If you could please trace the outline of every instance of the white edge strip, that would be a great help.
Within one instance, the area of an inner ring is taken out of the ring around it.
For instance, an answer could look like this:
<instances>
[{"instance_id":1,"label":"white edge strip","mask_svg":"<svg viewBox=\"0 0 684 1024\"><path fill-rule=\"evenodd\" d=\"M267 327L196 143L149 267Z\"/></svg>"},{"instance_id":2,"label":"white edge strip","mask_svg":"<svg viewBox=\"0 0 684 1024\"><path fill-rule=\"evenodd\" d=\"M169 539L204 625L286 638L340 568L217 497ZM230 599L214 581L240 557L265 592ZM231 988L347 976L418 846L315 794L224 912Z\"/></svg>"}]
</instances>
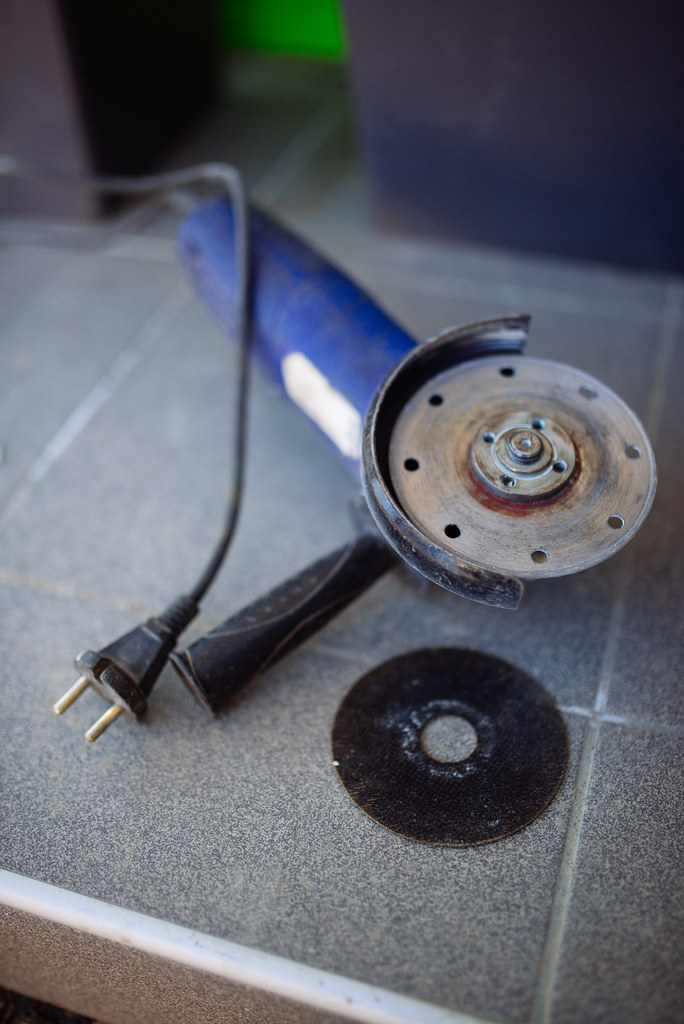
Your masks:
<instances>
[{"instance_id":1,"label":"white edge strip","mask_svg":"<svg viewBox=\"0 0 684 1024\"><path fill-rule=\"evenodd\" d=\"M292 352L283 357L281 369L284 386L289 397L325 433L344 456L359 459L361 451L361 414L341 392L335 389L317 367L302 352Z\"/></svg>"},{"instance_id":2,"label":"white edge strip","mask_svg":"<svg viewBox=\"0 0 684 1024\"><path fill-rule=\"evenodd\" d=\"M0 903L32 915L168 960L332 1014L368 1024L482 1024L482 1019L435 1006L303 965L116 906L11 872L0 870Z\"/></svg>"}]
</instances>

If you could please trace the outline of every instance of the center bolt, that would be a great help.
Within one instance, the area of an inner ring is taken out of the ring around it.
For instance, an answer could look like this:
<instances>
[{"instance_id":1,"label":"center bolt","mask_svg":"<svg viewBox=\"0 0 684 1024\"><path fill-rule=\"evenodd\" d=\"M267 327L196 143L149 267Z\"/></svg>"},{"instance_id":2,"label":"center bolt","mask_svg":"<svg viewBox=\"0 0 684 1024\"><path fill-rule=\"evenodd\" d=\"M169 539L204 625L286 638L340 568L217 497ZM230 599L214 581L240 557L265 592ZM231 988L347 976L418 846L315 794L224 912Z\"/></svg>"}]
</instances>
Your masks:
<instances>
[{"instance_id":1,"label":"center bolt","mask_svg":"<svg viewBox=\"0 0 684 1024\"><path fill-rule=\"evenodd\" d=\"M525 464L537 461L542 455L544 448L541 438L533 429L519 429L512 432L507 439L506 444L507 451L511 458L516 462Z\"/></svg>"},{"instance_id":2,"label":"center bolt","mask_svg":"<svg viewBox=\"0 0 684 1024\"><path fill-rule=\"evenodd\" d=\"M565 429L548 415L540 416L537 409L522 408L487 418L475 433L471 448L471 464L478 480L490 490L509 501L536 501L550 497L564 488L572 479L575 468L575 451L572 439Z\"/></svg>"}]
</instances>

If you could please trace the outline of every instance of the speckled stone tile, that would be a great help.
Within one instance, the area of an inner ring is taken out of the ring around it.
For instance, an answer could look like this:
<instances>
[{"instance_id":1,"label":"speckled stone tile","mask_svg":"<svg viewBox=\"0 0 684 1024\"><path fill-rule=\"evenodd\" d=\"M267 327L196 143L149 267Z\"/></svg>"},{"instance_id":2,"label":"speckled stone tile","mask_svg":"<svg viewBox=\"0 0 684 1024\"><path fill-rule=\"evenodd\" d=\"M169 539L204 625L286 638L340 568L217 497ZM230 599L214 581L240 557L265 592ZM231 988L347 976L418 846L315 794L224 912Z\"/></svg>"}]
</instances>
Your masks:
<instances>
[{"instance_id":1,"label":"speckled stone tile","mask_svg":"<svg viewBox=\"0 0 684 1024\"><path fill-rule=\"evenodd\" d=\"M584 821L552 1016L553 1024L569 1024L580 1020L608 1024L669 1024L684 1021L682 939L684 932L684 863L681 842L684 819L681 800L684 783L684 741L679 737L606 723L601 729Z\"/></svg>"},{"instance_id":2,"label":"speckled stone tile","mask_svg":"<svg viewBox=\"0 0 684 1024\"><path fill-rule=\"evenodd\" d=\"M230 343L219 334L198 302L194 302L112 396L27 499L13 509L0 526L3 566L10 571L144 603L155 610L191 585L210 555L222 522L231 466L235 353ZM346 502L358 488L352 476L294 407L273 393L255 373L251 396L251 421L244 505L233 550L211 598L218 615L233 610L294 571L338 546L353 532Z\"/></svg>"},{"instance_id":3,"label":"speckled stone tile","mask_svg":"<svg viewBox=\"0 0 684 1024\"><path fill-rule=\"evenodd\" d=\"M591 707L595 697L612 600L615 566L607 564L571 578L530 582L517 611L490 608L462 599L400 571L392 572L310 642L340 651L352 650L372 665L400 650L436 646L474 647L500 656L531 673L564 705Z\"/></svg>"},{"instance_id":4,"label":"speckled stone tile","mask_svg":"<svg viewBox=\"0 0 684 1024\"><path fill-rule=\"evenodd\" d=\"M101 646L187 588L205 563L220 524L229 466L234 355L198 302L182 292L169 247L176 223L169 214L103 255L19 249L3 253L2 402L0 494L8 497L0 523L0 867L321 969L496 1021L527 1022L536 1006L540 971L569 873L571 897L557 976L541 977L556 993L551 1016L534 1024L684 1022L675 985L682 943L679 793L682 751L679 681L682 580L678 536L682 495L678 465L684 342L675 323L680 285L663 277L384 232L375 228L334 81L324 74L315 100L302 101L299 84L271 100L247 69L233 112L222 106L177 159L236 158L261 198L350 272L419 338L450 324L510 312L534 314L528 354L577 365L615 389L655 431L661 484L652 515L631 545L612 560L573 577L530 583L517 613L476 606L394 569L330 625L248 687L224 715L210 720L170 668L157 683L144 724L119 720L95 746L82 736L104 707L90 691L60 720L49 707L73 680L72 657L83 646ZM570 772L558 797L532 826L498 843L466 850L418 846L373 824L347 797L331 766L330 730L338 703L366 668L407 649L439 645L475 647L507 659L534 675L564 707L573 751ZM233 549L190 635L212 625L352 535L347 505L359 485L300 416L257 376L252 391L245 503ZM11 962L17 988L91 1011L94 993L73 964L90 956L95 967L112 953L90 935L68 941L46 922L19 925L30 970ZM132 970L142 986L145 958L120 950L102 1006L108 1020L175 1020L172 993L183 984L201 1019L221 1020L221 986L157 963L145 1005L133 1006L120 981ZM171 312L92 417L33 487L16 487L47 442L171 293ZM603 720L573 878L573 828L584 809L576 769L596 722ZM301 1019L285 1004L239 992L237 1021ZM63 970L53 968L59 947L65 950Z\"/></svg>"},{"instance_id":5,"label":"speckled stone tile","mask_svg":"<svg viewBox=\"0 0 684 1024\"><path fill-rule=\"evenodd\" d=\"M684 560L681 542L682 509L684 505L684 475L681 470L682 410L684 406L684 334L680 329L673 341L671 363L664 366L664 393L661 406L653 411L658 436L654 439L659 479L654 506L648 522L634 542L632 576L624 598L624 615L616 655L614 674L608 697L608 710L615 714L673 726L684 732L684 697L682 690L681 669L684 662L684 629L682 618L684 603ZM679 289L679 311L684 323L683 289Z\"/></svg>"},{"instance_id":6,"label":"speckled stone tile","mask_svg":"<svg viewBox=\"0 0 684 1024\"><path fill-rule=\"evenodd\" d=\"M160 679L148 721L142 726L119 720L103 743L86 746L82 732L103 707L94 693L84 696L61 720L49 713L49 702L61 688L77 601L5 585L3 654L8 673L21 685L22 699L5 703L1 758L3 813L0 823L2 867L246 945L421 999L507 1021L526 1019L565 833L574 766L559 796L537 821L513 837L479 848L453 849L416 845L374 824L348 799L331 764L330 730L338 704L364 666L304 649L246 689L226 714L212 721L170 673ZM105 616L112 631L122 627L125 608L96 607L93 626L97 633ZM573 752L581 747L583 720L569 719ZM39 621L41 642L30 642Z\"/></svg>"},{"instance_id":7,"label":"speckled stone tile","mask_svg":"<svg viewBox=\"0 0 684 1024\"><path fill-rule=\"evenodd\" d=\"M20 991L26 987L29 972L31 977L30 989L44 1000L62 1005L66 1002L84 1014L112 1024L160 1024L187 1024L189 1019L195 1024L343 1024L342 1017L235 982L113 942L12 910L4 910L4 935L7 941L0 955L3 976Z\"/></svg>"},{"instance_id":8,"label":"speckled stone tile","mask_svg":"<svg viewBox=\"0 0 684 1024\"><path fill-rule=\"evenodd\" d=\"M0 248L0 307L2 311L2 343L0 347L0 443L4 452L0 465L0 503L7 498L80 399L84 398L151 314L178 278L175 268L112 261L96 253L39 249L21 246Z\"/></svg>"}]
</instances>

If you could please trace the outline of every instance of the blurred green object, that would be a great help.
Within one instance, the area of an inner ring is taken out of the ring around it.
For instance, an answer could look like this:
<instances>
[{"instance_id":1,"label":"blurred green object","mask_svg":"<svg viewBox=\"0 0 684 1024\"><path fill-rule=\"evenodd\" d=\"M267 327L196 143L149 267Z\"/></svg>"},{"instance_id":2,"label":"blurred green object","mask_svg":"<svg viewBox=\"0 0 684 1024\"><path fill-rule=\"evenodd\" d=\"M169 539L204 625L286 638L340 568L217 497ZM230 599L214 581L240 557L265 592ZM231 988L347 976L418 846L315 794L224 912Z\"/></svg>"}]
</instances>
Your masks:
<instances>
[{"instance_id":1,"label":"blurred green object","mask_svg":"<svg viewBox=\"0 0 684 1024\"><path fill-rule=\"evenodd\" d=\"M344 58L346 51L346 40L337 0L276 0L221 0L220 11L222 38L232 48L338 61Z\"/></svg>"}]
</instances>

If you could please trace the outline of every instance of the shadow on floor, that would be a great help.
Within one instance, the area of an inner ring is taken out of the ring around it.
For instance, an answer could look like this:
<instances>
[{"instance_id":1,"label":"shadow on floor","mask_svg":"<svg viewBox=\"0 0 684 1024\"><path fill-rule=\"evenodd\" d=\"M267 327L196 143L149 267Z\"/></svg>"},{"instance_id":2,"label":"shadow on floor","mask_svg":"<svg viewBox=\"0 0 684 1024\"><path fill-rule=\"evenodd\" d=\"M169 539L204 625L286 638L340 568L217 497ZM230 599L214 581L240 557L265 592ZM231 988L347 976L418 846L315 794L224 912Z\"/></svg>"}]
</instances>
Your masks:
<instances>
[{"instance_id":1,"label":"shadow on floor","mask_svg":"<svg viewBox=\"0 0 684 1024\"><path fill-rule=\"evenodd\" d=\"M0 1024L94 1024L90 1019L27 997L0 988Z\"/></svg>"}]
</instances>

